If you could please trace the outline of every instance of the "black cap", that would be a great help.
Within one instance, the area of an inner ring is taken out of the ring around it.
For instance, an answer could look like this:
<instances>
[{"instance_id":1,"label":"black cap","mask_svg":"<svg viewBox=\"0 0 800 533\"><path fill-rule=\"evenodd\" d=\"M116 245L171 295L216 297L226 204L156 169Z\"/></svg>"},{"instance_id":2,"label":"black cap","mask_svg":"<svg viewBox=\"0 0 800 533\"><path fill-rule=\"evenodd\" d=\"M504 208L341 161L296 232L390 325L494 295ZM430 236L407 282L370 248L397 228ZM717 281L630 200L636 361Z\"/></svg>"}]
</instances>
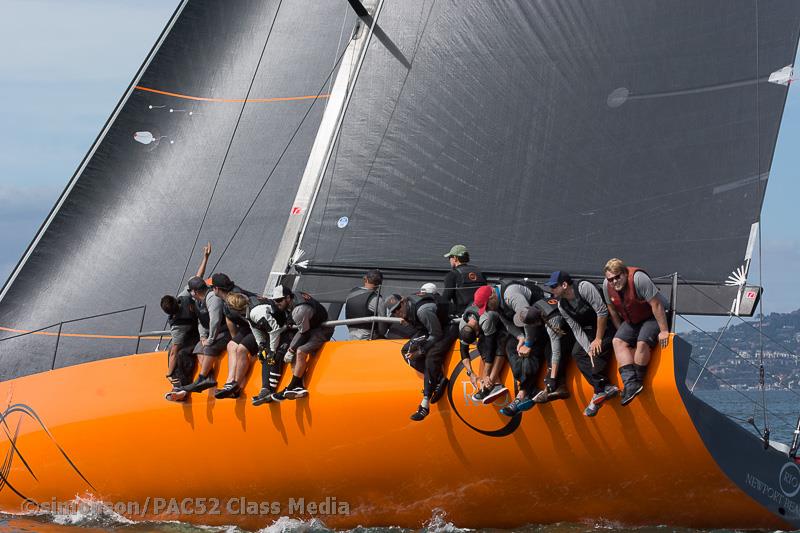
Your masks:
<instances>
[{"instance_id":1,"label":"black cap","mask_svg":"<svg viewBox=\"0 0 800 533\"><path fill-rule=\"evenodd\" d=\"M537 306L530 306L516 313L513 318L514 324L518 327L522 327L533 324L540 323L543 321L543 313Z\"/></svg>"},{"instance_id":2,"label":"black cap","mask_svg":"<svg viewBox=\"0 0 800 533\"><path fill-rule=\"evenodd\" d=\"M206 289L208 288L204 280L201 277L195 276L188 280L187 286L190 291L196 291Z\"/></svg>"},{"instance_id":3,"label":"black cap","mask_svg":"<svg viewBox=\"0 0 800 533\"><path fill-rule=\"evenodd\" d=\"M235 285L227 275L223 273L216 273L212 275L211 282L211 288L218 288L227 291L229 291L233 289Z\"/></svg>"}]
</instances>

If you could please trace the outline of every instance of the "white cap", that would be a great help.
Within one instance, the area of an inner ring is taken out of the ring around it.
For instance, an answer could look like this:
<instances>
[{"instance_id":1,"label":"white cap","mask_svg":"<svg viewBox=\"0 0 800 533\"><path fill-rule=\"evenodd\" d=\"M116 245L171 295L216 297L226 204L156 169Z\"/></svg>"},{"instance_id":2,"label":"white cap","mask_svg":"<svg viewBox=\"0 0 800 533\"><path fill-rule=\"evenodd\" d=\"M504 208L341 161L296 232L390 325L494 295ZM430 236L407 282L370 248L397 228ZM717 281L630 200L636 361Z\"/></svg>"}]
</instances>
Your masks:
<instances>
[{"instance_id":1,"label":"white cap","mask_svg":"<svg viewBox=\"0 0 800 533\"><path fill-rule=\"evenodd\" d=\"M274 300L284 298L286 295L285 287L281 285L278 285L273 289L271 297Z\"/></svg>"},{"instance_id":2,"label":"white cap","mask_svg":"<svg viewBox=\"0 0 800 533\"><path fill-rule=\"evenodd\" d=\"M430 282L428 283L423 284L420 290L425 293L430 294L435 294L437 291L437 287L435 283Z\"/></svg>"}]
</instances>

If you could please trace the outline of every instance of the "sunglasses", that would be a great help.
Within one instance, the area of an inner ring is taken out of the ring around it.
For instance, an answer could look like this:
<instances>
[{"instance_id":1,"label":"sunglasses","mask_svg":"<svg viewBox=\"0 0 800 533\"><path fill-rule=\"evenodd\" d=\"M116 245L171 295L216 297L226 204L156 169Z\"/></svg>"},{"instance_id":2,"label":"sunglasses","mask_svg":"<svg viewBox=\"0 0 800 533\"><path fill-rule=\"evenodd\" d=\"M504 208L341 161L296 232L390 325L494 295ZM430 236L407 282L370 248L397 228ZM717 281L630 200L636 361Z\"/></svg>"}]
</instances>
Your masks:
<instances>
[{"instance_id":1,"label":"sunglasses","mask_svg":"<svg viewBox=\"0 0 800 533\"><path fill-rule=\"evenodd\" d=\"M622 278L622 274L618 274L615 276L606 278L607 281L613 283L614 283L621 279Z\"/></svg>"}]
</instances>

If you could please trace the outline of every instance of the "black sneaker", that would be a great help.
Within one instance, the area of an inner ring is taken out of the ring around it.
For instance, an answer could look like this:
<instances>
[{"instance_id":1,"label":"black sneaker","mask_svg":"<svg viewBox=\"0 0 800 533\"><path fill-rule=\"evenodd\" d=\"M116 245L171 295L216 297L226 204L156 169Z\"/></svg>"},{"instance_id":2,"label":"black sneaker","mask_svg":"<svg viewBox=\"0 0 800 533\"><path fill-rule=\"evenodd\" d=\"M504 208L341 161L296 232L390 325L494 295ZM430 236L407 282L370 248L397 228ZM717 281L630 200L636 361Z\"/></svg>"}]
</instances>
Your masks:
<instances>
[{"instance_id":1,"label":"black sneaker","mask_svg":"<svg viewBox=\"0 0 800 533\"><path fill-rule=\"evenodd\" d=\"M284 389L283 394L284 398L289 400L293 400L309 396L308 395L308 391L302 386L295 386L295 387Z\"/></svg>"},{"instance_id":2,"label":"black sneaker","mask_svg":"<svg viewBox=\"0 0 800 533\"><path fill-rule=\"evenodd\" d=\"M281 392L276 392L272 393L270 397L272 401L279 402L281 402L287 399L284 395L285 391L279 391Z\"/></svg>"},{"instance_id":3,"label":"black sneaker","mask_svg":"<svg viewBox=\"0 0 800 533\"><path fill-rule=\"evenodd\" d=\"M624 387L621 401L621 405L625 406L631 402L643 389L643 385L637 382L631 382Z\"/></svg>"},{"instance_id":4,"label":"black sneaker","mask_svg":"<svg viewBox=\"0 0 800 533\"><path fill-rule=\"evenodd\" d=\"M273 392L270 388L262 388L258 395L251 397L252 405L256 406L272 402L273 400L272 396Z\"/></svg>"},{"instance_id":5,"label":"black sneaker","mask_svg":"<svg viewBox=\"0 0 800 533\"><path fill-rule=\"evenodd\" d=\"M414 421L422 421L426 417L427 417L430 411L429 408L424 407L420 405L415 413L410 416L410 419Z\"/></svg>"},{"instance_id":6,"label":"black sneaker","mask_svg":"<svg viewBox=\"0 0 800 533\"><path fill-rule=\"evenodd\" d=\"M216 386L217 384L216 380L213 377L209 376L202 379L199 378L194 382L182 388L188 392L198 393L208 389Z\"/></svg>"},{"instance_id":7,"label":"black sneaker","mask_svg":"<svg viewBox=\"0 0 800 533\"><path fill-rule=\"evenodd\" d=\"M437 403L444 395L447 390L447 387L449 383L449 378L443 377L439 382L431 395L430 399L430 403L433 404Z\"/></svg>"},{"instance_id":8,"label":"black sneaker","mask_svg":"<svg viewBox=\"0 0 800 533\"><path fill-rule=\"evenodd\" d=\"M226 383L224 387L218 390L213 394L216 399L233 398L238 398L240 391L238 384L234 382L230 383Z\"/></svg>"}]
</instances>

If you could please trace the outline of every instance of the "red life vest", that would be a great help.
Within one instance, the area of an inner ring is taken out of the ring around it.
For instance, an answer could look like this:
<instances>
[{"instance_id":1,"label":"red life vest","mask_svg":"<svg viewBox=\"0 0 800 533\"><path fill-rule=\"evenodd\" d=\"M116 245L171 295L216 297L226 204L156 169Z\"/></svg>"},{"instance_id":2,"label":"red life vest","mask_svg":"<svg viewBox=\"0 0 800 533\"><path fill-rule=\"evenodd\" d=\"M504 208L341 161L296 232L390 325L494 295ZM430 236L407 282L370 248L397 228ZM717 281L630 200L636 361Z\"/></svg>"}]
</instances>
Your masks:
<instances>
[{"instance_id":1,"label":"red life vest","mask_svg":"<svg viewBox=\"0 0 800 533\"><path fill-rule=\"evenodd\" d=\"M638 267L628 266L627 282L624 290L625 292L623 299L610 281L606 285L610 303L616 312L626 322L633 324L639 324L653 317L652 308L648 302L637 297L634 281L634 276L637 271L646 272Z\"/></svg>"}]
</instances>

